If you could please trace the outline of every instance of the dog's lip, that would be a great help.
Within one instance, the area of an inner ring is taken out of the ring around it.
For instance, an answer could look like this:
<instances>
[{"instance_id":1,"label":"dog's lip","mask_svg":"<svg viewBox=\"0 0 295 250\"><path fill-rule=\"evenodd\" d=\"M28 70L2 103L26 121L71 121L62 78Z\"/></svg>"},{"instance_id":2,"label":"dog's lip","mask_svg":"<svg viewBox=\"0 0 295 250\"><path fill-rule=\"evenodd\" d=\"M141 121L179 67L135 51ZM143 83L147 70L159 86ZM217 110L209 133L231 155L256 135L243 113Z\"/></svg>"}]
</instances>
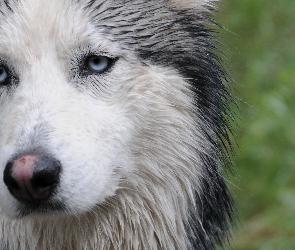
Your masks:
<instances>
[{"instance_id":1,"label":"dog's lip","mask_svg":"<svg viewBox=\"0 0 295 250\"><path fill-rule=\"evenodd\" d=\"M18 218L22 218L27 216L29 215L46 214L57 213L61 213L66 211L65 206L63 203L58 202L54 202L50 201L52 202L46 202L32 203L28 203L20 202L20 203L17 210Z\"/></svg>"}]
</instances>

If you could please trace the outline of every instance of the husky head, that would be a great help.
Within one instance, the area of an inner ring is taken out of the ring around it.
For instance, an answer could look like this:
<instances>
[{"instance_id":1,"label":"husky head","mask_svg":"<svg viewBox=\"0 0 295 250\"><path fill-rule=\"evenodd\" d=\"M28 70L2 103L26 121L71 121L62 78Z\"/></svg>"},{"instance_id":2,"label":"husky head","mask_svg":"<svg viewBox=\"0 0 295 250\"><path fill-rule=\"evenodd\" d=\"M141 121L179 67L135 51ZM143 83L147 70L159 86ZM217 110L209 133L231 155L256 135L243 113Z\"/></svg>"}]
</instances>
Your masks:
<instances>
[{"instance_id":1,"label":"husky head","mask_svg":"<svg viewBox=\"0 0 295 250\"><path fill-rule=\"evenodd\" d=\"M227 142L226 119L228 91L222 82L224 75L213 52L214 46L210 40L210 31L203 25L207 18L202 14L210 5L210 1L166 0L149 1L143 0L91 0L85 1L9 0L0 2L0 192L1 224L8 227L12 225L10 217L17 218L16 231L26 226L26 219L31 228L39 225L45 236L50 230L42 222L54 223L55 218L68 222L92 213L96 229L103 226L107 249L125 246L150 246L184 249L194 246L209 249L222 238L222 231L227 229L227 220L231 212L231 201L218 167L225 158L222 148ZM9 242L9 234L4 232L2 236L4 242ZM113 233L117 234L118 243L111 239ZM138 233L139 243L131 241ZM29 235L29 229L25 230L22 235ZM73 235L72 242L78 237ZM142 232L137 232L143 226Z\"/></svg>"}]
</instances>

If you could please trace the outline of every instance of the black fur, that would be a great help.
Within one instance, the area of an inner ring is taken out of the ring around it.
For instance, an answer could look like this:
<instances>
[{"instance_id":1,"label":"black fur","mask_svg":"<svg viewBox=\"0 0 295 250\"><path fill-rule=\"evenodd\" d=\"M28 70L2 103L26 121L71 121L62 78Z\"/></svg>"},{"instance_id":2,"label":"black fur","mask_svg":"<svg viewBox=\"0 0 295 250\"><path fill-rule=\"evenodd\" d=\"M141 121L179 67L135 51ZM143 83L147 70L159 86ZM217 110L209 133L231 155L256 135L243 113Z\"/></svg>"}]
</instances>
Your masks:
<instances>
[{"instance_id":1,"label":"black fur","mask_svg":"<svg viewBox=\"0 0 295 250\"><path fill-rule=\"evenodd\" d=\"M133 47L143 61L152 62L152 64L167 66L176 69L190 83L195 95L195 103L199 119L203 119L203 124L208 125L202 132L211 144L210 152L201 156L203 163L203 177L201 181L201 191L196 192L197 207L195 211L191 211L191 217L187 227L187 232L193 249L204 250L210 250L215 249L216 244L223 245L229 236L229 224L233 221L234 213L233 201L220 171L221 166L230 165L229 156L231 148L228 132L230 128L230 116L229 105L232 101L232 97L224 83L227 79L221 63L221 59L217 56L218 50L215 46L216 39L213 31L206 24L212 24L216 26L215 22L209 18L210 11L194 14L188 11L168 11L166 7L156 4L147 3L143 1L136 1L141 8L131 6L135 1L126 0L118 1L116 7L108 8L103 8L103 4L99 7L103 10L97 16L100 21L99 26L103 26L109 32L116 36L126 45L126 49ZM126 17L120 22L111 22L118 16ZM119 29L112 29L115 25ZM130 9L126 8L130 4ZM196 220L201 217L201 221ZM164 6L166 3L161 1Z\"/></svg>"},{"instance_id":2,"label":"black fur","mask_svg":"<svg viewBox=\"0 0 295 250\"><path fill-rule=\"evenodd\" d=\"M6 5L9 10L9 11L13 12L13 11L9 2L9 0L4 0L5 5Z\"/></svg>"},{"instance_id":3,"label":"black fur","mask_svg":"<svg viewBox=\"0 0 295 250\"><path fill-rule=\"evenodd\" d=\"M217 62L218 58L211 51L215 49L210 40L210 30L201 25L195 26L193 25L196 20L191 20L187 16L183 16L184 18L177 21L177 23L181 23L187 31L187 35L191 37L191 42L194 43L195 51L188 51L182 50L181 44L176 44L177 38L170 47L161 48L155 52L152 47L138 50L142 58L150 60L158 64L170 65L178 70L190 82L195 94L195 103L199 111L206 124L210 127L209 130L213 134L203 131L212 145L211 156L203 155L202 160L204 164L204 177L201 184L202 190L199 194L196 194L197 203L197 211L192 211L191 220L188 226L189 237L194 249L215 249L214 244L216 243L221 245L228 233L228 220L232 222L232 199L219 169L221 163L216 159L224 159L227 164L226 154L223 150L224 145L229 143L227 126L229 125L226 119L227 111L227 103L230 99L230 95L222 81L225 77L223 70ZM203 218L201 226L194 218ZM181 39L177 40L181 43ZM198 213L198 216L193 215Z\"/></svg>"}]
</instances>

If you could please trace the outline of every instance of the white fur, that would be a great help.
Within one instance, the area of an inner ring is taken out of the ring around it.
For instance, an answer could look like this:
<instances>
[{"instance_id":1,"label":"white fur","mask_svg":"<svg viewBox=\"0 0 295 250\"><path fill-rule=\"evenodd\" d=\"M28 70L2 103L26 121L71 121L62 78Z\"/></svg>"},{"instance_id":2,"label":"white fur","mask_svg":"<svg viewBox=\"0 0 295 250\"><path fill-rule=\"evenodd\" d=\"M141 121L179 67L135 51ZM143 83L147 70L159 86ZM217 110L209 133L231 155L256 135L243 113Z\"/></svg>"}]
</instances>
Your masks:
<instances>
[{"instance_id":1,"label":"white fur","mask_svg":"<svg viewBox=\"0 0 295 250\"><path fill-rule=\"evenodd\" d=\"M198 119L193 111L193 94L184 79L172 68L149 65L142 65L136 55L124 50L111 36L105 36L93 27L88 19L89 13L82 8L82 3L72 4L77 1L43 0L23 0L18 4L13 5L14 13L2 18L0 30L0 57L13 66L20 79L19 85L11 97L3 93L0 97L0 181L3 180L3 170L6 163L16 151L35 146L44 148L62 162L63 169L60 186L57 191L56 200L64 201L68 209L68 213L38 214L33 213L22 219L15 219L17 201L10 195L3 181L0 182L0 241L8 243L11 250L74 249L185 249L189 245L185 230L185 223L188 217L188 200L194 200L194 193L201 175L200 162L197 152L210 147L199 130L202 124L198 124ZM102 90L92 89L71 72L75 55L90 50L120 58L111 72L104 76L98 76L95 81L104 86ZM183 8L198 7L208 1L183 1L171 0L172 6Z\"/></svg>"}]
</instances>

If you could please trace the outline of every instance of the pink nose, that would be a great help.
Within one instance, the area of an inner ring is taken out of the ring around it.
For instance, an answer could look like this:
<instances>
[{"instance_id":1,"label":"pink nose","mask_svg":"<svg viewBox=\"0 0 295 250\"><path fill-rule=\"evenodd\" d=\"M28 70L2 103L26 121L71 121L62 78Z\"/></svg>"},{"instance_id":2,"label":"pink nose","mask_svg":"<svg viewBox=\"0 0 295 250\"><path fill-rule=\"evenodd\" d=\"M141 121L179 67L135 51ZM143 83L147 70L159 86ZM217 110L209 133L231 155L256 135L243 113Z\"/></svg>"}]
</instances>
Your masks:
<instances>
[{"instance_id":1,"label":"pink nose","mask_svg":"<svg viewBox=\"0 0 295 250\"><path fill-rule=\"evenodd\" d=\"M48 200L53 192L54 192L59 182L59 177L61 169L60 162L50 156L42 154L27 154L19 157L13 160L8 162L5 168L4 173L4 181L10 193L18 200L23 202L32 203L37 203L41 201Z\"/></svg>"},{"instance_id":2,"label":"pink nose","mask_svg":"<svg viewBox=\"0 0 295 250\"><path fill-rule=\"evenodd\" d=\"M36 155L25 155L15 160L14 159L11 176L15 181L21 185L29 184L28 183L32 177L33 176L34 164L37 159Z\"/></svg>"}]
</instances>

